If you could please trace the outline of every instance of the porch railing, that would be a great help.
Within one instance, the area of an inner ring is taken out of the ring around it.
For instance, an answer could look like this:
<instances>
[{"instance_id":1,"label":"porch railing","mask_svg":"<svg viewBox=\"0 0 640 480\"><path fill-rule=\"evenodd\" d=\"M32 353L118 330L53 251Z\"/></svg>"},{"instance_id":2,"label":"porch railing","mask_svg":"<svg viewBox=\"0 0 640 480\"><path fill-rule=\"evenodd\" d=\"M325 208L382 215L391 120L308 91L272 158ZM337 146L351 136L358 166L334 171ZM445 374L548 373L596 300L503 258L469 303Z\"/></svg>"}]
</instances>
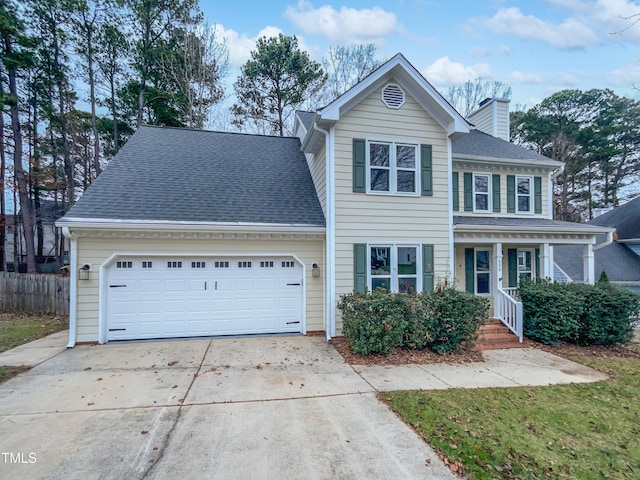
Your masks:
<instances>
[{"instance_id":1,"label":"porch railing","mask_svg":"<svg viewBox=\"0 0 640 480\"><path fill-rule=\"evenodd\" d=\"M494 297L494 304L495 314L518 338L521 343L523 340L523 324L522 303L518 301L512 296L510 291L514 289L514 295L516 288L508 289L497 288L497 293Z\"/></svg>"},{"instance_id":2,"label":"porch railing","mask_svg":"<svg viewBox=\"0 0 640 480\"><path fill-rule=\"evenodd\" d=\"M517 287L508 287L506 288L502 288L503 291L512 298L518 302Z\"/></svg>"}]
</instances>

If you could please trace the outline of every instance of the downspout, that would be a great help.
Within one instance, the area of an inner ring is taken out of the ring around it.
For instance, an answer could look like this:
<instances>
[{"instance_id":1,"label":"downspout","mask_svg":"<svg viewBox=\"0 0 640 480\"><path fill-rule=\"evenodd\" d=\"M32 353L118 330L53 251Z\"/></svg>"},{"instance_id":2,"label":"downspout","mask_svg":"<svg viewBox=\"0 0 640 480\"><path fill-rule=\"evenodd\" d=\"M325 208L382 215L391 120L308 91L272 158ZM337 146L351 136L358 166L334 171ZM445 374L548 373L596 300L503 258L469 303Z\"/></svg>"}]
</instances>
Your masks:
<instances>
[{"instance_id":1,"label":"downspout","mask_svg":"<svg viewBox=\"0 0 640 480\"><path fill-rule=\"evenodd\" d=\"M314 130L322 133L325 137L325 157L326 213L326 240L325 244L326 252L326 303L327 315L326 338L328 342L335 334L335 265L334 267L335 255L334 220L334 187L333 174L334 168L332 154L331 135L328 131L321 128L314 122L313 126Z\"/></svg>"},{"instance_id":2,"label":"downspout","mask_svg":"<svg viewBox=\"0 0 640 480\"><path fill-rule=\"evenodd\" d=\"M64 237L70 239L70 298L69 321L69 340L66 348L73 348L76 342L77 322L77 275L78 271L77 254L77 237L73 234L71 232L68 227L63 227L62 230Z\"/></svg>"},{"instance_id":3,"label":"downspout","mask_svg":"<svg viewBox=\"0 0 640 480\"><path fill-rule=\"evenodd\" d=\"M613 233L615 232L608 232L607 235L607 239L603 242L599 244L593 245L592 250L595 251L599 249L603 248L609 245L613 242Z\"/></svg>"}]
</instances>

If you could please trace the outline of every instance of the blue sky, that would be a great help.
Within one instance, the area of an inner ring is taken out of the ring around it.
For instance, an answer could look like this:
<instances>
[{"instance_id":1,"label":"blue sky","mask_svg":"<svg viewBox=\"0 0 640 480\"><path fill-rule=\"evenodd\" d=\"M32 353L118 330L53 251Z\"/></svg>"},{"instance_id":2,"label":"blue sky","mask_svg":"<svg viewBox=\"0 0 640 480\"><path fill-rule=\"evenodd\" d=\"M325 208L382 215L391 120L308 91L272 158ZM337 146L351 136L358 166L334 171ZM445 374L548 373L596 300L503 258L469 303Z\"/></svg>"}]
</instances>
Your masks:
<instances>
[{"instance_id":1,"label":"blue sky","mask_svg":"<svg viewBox=\"0 0 640 480\"><path fill-rule=\"evenodd\" d=\"M560 89L611 88L619 94L640 98L640 71L640 23L630 27L632 20L623 18L640 12L640 5L635 0L552 0L524 1L502 0L403 0L370 2L351 0L334 1L274 0L267 2L217 2L202 0L201 7L209 23L216 25L218 35L226 39L233 68L227 80L230 86L237 76L239 67L247 60L257 38L281 33L297 36L302 47L316 60L320 60L330 46L374 42L382 58L388 58L401 51L439 90L478 77L506 82L513 88L512 110L518 105L530 107Z\"/></svg>"}]
</instances>

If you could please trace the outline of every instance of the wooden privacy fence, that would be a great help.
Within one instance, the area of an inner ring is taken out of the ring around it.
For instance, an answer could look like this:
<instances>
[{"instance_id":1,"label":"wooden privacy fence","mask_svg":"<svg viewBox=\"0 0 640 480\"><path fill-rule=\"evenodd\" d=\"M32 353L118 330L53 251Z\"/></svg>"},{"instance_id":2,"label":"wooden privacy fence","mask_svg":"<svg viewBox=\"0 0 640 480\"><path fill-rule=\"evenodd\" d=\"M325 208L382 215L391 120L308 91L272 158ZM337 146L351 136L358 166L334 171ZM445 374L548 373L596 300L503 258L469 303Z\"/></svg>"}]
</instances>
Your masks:
<instances>
[{"instance_id":1,"label":"wooden privacy fence","mask_svg":"<svg viewBox=\"0 0 640 480\"><path fill-rule=\"evenodd\" d=\"M7 312L19 311L45 313L50 313L62 316L69 315L70 284L69 277L62 277L44 274L27 274L8 272L0 272L0 311Z\"/></svg>"}]
</instances>

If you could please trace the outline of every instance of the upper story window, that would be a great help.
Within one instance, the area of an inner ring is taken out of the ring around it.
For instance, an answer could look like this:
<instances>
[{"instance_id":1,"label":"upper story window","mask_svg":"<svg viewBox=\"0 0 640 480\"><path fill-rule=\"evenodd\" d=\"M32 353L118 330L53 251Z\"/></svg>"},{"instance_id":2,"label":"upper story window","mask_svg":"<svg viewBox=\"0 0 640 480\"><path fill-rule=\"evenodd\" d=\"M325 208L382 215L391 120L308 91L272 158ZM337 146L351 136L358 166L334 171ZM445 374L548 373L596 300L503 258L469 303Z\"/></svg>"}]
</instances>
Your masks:
<instances>
[{"instance_id":1,"label":"upper story window","mask_svg":"<svg viewBox=\"0 0 640 480\"><path fill-rule=\"evenodd\" d=\"M516 213L532 213L532 195L533 191L532 186L532 177L524 176L516 176Z\"/></svg>"},{"instance_id":2,"label":"upper story window","mask_svg":"<svg viewBox=\"0 0 640 480\"><path fill-rule=\"evenodd\" d=\"M367 160L369 181L368 182L368 192L386 192L394 194L417 194L417 183L418 145L389 142L368 141Z\"/></svg>"},{"instance_id":3,"label":"upper story window","mask_svg":"<svg viewBox=\"0 0 640 480\"><path fill-rule=\"evenodd\" d=\"M474 212L489 212L491 209L491 175L487 174L474 174L473 188L474 208Z\"/></svg>"}]
</instances>

